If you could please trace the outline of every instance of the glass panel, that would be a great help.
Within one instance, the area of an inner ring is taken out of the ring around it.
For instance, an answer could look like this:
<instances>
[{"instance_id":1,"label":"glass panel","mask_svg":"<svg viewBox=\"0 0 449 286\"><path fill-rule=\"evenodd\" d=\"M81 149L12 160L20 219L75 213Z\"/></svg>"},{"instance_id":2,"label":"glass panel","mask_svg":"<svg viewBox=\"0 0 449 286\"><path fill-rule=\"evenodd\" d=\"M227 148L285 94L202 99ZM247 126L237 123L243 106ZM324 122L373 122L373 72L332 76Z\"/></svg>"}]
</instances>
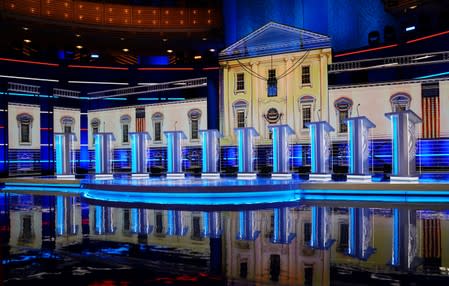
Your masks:
<instances>
[{"instance_id":1,"label":"glass panel","mask_svg":"<svg viewBox=\"0 0 449 286\"><path fill-rule=\"evenodd\" d=\"M267 90L268 97L273 97L277 96L277 86L276 71L275 69L271 69L268 71Z\"/></svg>"}]
</instances>

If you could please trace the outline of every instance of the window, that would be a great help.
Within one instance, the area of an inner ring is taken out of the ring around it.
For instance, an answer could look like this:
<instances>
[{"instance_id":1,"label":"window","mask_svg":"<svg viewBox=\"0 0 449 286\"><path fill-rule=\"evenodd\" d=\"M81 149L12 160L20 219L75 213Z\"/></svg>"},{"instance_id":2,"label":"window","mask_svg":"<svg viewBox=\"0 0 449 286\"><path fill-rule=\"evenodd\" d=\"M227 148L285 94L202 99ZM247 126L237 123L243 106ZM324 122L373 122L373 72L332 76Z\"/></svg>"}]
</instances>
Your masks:
<instances>
[{"instance_id":1,"label":"window","mask_svg":"<svg viewBox=\"0 0 449 286\"><path fill-rule=\"evenodd\" d=\"M152 115L153 128L154 134L153 133L154 142L156 142L160 143L162 140L162 128L163 114L159 112L157 112Z\"/></svg>"},{"instance_id":2,"label":"window","mask_svg":"<svg viewBox=\"0 0 449 286\"><path fill-rule=\"evenodd\" d=\"M100 121L98 118L94 118L94 120L93 118L91 122L92 134L92 141L94 145L95 143L95 134L99 133Z\"/></svg>"},{"instance_id":3,"label":"window","mask_svg":"<svg viewBox=\"0 0 449 286\"><path fill-rule=\"evenodd\" d=\"M155 230L157 234L162 234L163 230L163 214L161 212L157 212L155 218L156 230Z\"/></svg>"},{"instance_id":4,"label":"window","mask_svg":"<svg viewBox=\"0 0 449 286\"><path fill-rule=\"evenodd\" d=\"M302 84L305 85L310 85L311 83L310 70L310 66L302 66L302 71L301 76Z\"/></svg>"},{"instance_id":5,"label":"window","mask_svg":"<svg viewBox=\"0 0 449 286\"><path fill-rule=\"evenodd\" d=\"M268 70L267 93L268 97L276 97L277 95L277 84L276 71L275 69L272 69Z\"/></svg>"},{"instance_id":6,"label":"window","mask_svg":"<svg viewBox=\"0 0 449 286\"><path fill-rule=\"evenodd\" d=\"M72 132L75 121L76 120L72 117L68 116L65 116L61 118L61 126L64 133L70 133Z\"/></svg>"},{"instance_id":7,"label":"window","mask_svg":"<svg viewBox=\"0 0 449 286\"><path fill-rule=\"evenodd\" d=\"M280 271L280 255L270 255L270 280L273 281L279 281Z\"/></svg>"},{"instance_id":8,"label":"window","mask_svg":"<svg viewBox=\"0 0 449 286\"><path fill-rule=\"evenodd\" d=\"M120 117L120 121L122 132L122 143L129 143L129 126L131 122L131 117L128 115L124 115Z\"/></svg>"},{"instance_id":9,"label":"window","mask_svg":"<svg viewBox=\"0 0 449 286\"><path fill-rule=\"evenodd\" d=\"M17 115L17 120L19 128L19 143L22 144L31 144L31 131L33 118L31 115L24 113Z\"/></svg>"},{"instance_id":10,"label":"window","mask_svg":"<svg viewBox=\"0 0 449 286\"><path fill-rule=\"evenodd\" d=\"M392 111L394 112L405 111L403 110L408 110L410 106L410 103L411 99L409 95L405 94L395 94L390 98L390 102L392 107Z\"/></svg>"},{"instance_id":11,"label":"window","mask_svg":"<svg viewBox=\"0 0 449 286\"><path fill-rule=\"evenodd\" d=\"M193 229L191 239L194 240L200 240L201 238L201 232L200 221L200 217L195 216L195 217L192 218L192 227Z\"/></svg>"},{"instance_id":12,"label":"window","mask_svg":"<svg viewBox=\"0 0 449 286\"><path fill-rule=\"evenodd\" d=\"M30 215L24 215L22 218L22 226L20 234L20 241L25 242L31 242L34 237L33 233L32 216Z\"/></svg>"},{"instance_id":13,"label":"window","mask_svg":"<svg viewBox=\"0 0 449 286\"><path fill-rule=\"evenodd\" d=\"M240 268L239 275L240 273L240 278L245 278L243 279L247 278L248 272L248 265L247 261L244 261L240 262Z\"/></svg>"},{"instance_id":14,"label":"window","mask_svg":"<svg viewBox=\"0 0 449 286\"><path fill-rule=\"evenodd\" d=\"M339 244L339 248L342 250L346 249L348 247L349 235L349 225L346 223L341 223L340 226L340 231Z\"/></svg>"},{"instance_id":15,"label":"window","mask_svg":"<svg viewBox=\"0 0 449 286\"><path fill-rule=\"evenodd\" d=\"M307 128L306 124L311 122L312 120L312 112L314 104L315 99L313 96L305 95L306 96L302 96L299 100L299 105L301 116L302 124L301 122L302 129L306 129Z\"/></svg>"},{"instance_id":16,"label":"window","mask_svg":"<svg viewBox=\"0 0 449 286\"><path fill-rule=\"evenodd\" d=\"M236 76L236 91L244 91L245 87L244 77L244 73L237 73Z\"/></svg>"},{"instance_id":17,"label":"window","mask_svg":"<svg viewBox=\"0 0 449 286\"><path fill-rule=\"evenodd\" d=\"M123 229L125 232L129 232L131 229L131 213L129 209L124 209L123 214Z\"/></svg>"},{"instance_id":18,"label":"window","mask_svg":"<svg viewBox=\"0 0 449 286\"><path fill-rule=\"evenodd\" d=\"M347 126L347 122L346 124L345 119L349 118L351 109L353 104L352 100L348 98L343 97L335 101L335 107L337 112L338 124L338 132L341 133L347 133L348 129Z\"/></svg>"},{"instance_id":19,"label":"window","mask_svg":"<svg viewBox=\"0 0 449 286\"><path fill-rule=\"evenodd\" d=\"M193 109L188 112L188 116L190 120L190 136L191 140L198 140L199 138L199 124L201 116L201 111L198 109Z\"/></svg>"},{"instance_id":20,"label":"window","mask_svg":"<svg viewBox=\"0 0 449 286\"><path fill-rule=\"evenodd\" d=\"M304 223L304 244L306 245L310 245L311 239L311 223Z\"/></svg>"},{"instance_id":21,"label":"window","mask_svg":"<svg viewBox=\"0 0 449 286\"><path fill-rule=\"evenodd\" d=\"M235 126L238 128L246 127L247 105L248 106L247 102L243 100L239 100L235 102L234 101L233 105L235 120Z\"/></svg>"}]
</instances>

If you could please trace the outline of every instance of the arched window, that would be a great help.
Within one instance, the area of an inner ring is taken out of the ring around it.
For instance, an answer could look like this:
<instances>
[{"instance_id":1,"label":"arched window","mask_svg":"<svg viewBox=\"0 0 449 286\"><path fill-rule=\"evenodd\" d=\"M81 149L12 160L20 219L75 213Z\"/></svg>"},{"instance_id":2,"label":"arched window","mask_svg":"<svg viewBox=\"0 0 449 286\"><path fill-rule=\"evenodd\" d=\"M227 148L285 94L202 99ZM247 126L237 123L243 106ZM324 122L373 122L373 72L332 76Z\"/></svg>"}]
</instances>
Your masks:
<instances>
[{"instance_id":1,"label":"arched window","mask_svg":"<svg viewBox=\"0 0 449 286\"><path fill-rule=\"evenodd\" d=\"M73 117L67 116L65 116L61 118L61 128L64 133L70 133L73 131L73 127L75 122L75 120Z\"/></svg>"},{"instance_id":2,"label":"arched window","mask_svg":"<svg viewBox=\"0 0 449 286\"><path fill-rule=\"evenodd\" d=\"M19 143L22 144L31 144L32 142L32 137L31 133L32 127L33 118L30 114L24 113L17 115L17 119L19 130Z\"/></svg>"},{"instance_id":3,"label":"arched window","mask_svg":"<svg viewBox=\"0 0 449 286\"><path fill-rule=\"evenodd\" d=\"M334 105L337 111L338 125L339 126L338 131L340 133L347 133L347 124L345 121L345 119L349 118L350 114L353 104L352 100L348 98L342 97L335 101Z\"/></svg>"},{"instance_id":4,"label":"arched window","mask_svg":"<svg viewBox=\"0 0 449 286\"><path fill-rule=\"evenodd\" d=\"M131 121L131 117L128 115L123 115L120 117L120 121L122 133L122 143L129 143L129 129Z\"/></svg>"},{"instance_id":5,"label":"arched window","mask_svg":"<svg viewBox=\"0 0 449 286\"><path fill-rule=\"evenodd\" d=\"M399 93L392 96L391 95L390 102L392 107L392 111L395 112L397 112L407 110L410 108L411 97L407 94L401 93Z\"/></svg>"},{"instance_id":6,"label":"arched window","mask_svg":"<svg viewBox=\"0 0 449 286\"><path fill-rule=\"evenodd\" d=\"M202 116L201 110L197 109L193 109L188 112L189 122L190 120L190 136L191 140L198 140L199 138L199 129L201 114Z\"/></svg>"},{"instance_id":7,"label":"arched window","mask_svg":"<svg viewBox=\"0 0 449 286\"><path fill-rule=\"evenodd\" d=\"M162 113L158 112L157 112L152 115L153 129L154 134L153 139L154 142L161 142L162 140L162 125L163 119L164 117Z\"/></svg>"},{"instance_id":8,"label":"arched window","mask_svg":"<svg viewBox=\"0 0 449 286\"><path fill-rule=\"evenodd\" d=\"M239 100L235 102L234 102L233 106L235 121L235 126L239 128L243 127L247 127L246 126L247 109L248 105L247 102L243 100Z\"/></svg>"},{"instance_id":9,"label":"arched window","mask_svg":"<svg viewBox=\"0 0 449 286\"><path fill-rule=\"evenodd\" d=\"M277 95L277 85L276 70L274 69L270 69L268 70L267 89L267 96L270 97L276 97Z\"/></svg>"},{"instance_id":10,"label":"arched window","mask_svg":"<svg viewBox=\"0 0 449 286\"><path fill-rule=\"evenodd\" d=\"M100 120L97 118L95 118L91 120L92 136L92 141L94 145L95 143L95 134L99 133L100 124Z\"/></svg>"},{"instance_id":11,"label":"arched window","mask_svg":"<svg viewBox=\"0 0 449 286\"><path fill-rule=\"evenodd\" d=\"M307 128L306 124L311 122L312 121L313 113L312 115L315 99L313 96L305 95L306 96L302 96L299 100L299 110L301 114L301 126L302 130Z\"/></svg>"}]
</instances>

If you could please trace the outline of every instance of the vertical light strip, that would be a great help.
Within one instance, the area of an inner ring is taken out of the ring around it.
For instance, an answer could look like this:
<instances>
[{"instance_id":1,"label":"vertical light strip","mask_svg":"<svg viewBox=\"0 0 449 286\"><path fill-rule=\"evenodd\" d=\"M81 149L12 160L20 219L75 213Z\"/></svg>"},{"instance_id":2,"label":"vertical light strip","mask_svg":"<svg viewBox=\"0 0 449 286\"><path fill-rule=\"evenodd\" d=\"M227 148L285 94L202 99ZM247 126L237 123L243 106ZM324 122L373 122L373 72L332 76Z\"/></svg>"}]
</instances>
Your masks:
<instances>
[{"instance_id":1,"label":"vertical light strip","mask_svg":"<svg viewBox=\"0 0 449 286\"><path fill-rule=\"evenodd\" d=\"M174 229L175 224L174 219L174 211L172 210L168 210L167 213L167 227L168 229L167 234L170 235L174 235L175 232Z\"/></svg>"},{"instance_id":2,"label":"vertical light strip","mask_svg":"<svg viewBox=\"0 0 449 286\"><path fill-rule=\"evenodd\" d=\"M398 143L399 145L398 139L399 141L398 134L398 115L394 115L391 117L392 127L392 143L393 147L392 162L393 167L392 174L394 175L398 175L399 171L399 162Z\"/></svg>"},{"instance_id":3,"label":"vertical light strip","mask_svg":"<svg viewBox=\"0 0 449 286\"><path fill-rule=\"evenodd\" d=\"M280 242L280 236L279 238L280 228L280 208L275 208L273 209L274 219L274 224L273 237L273 241L276 242Z\"/></svg>"},{"instance_id":4,"label":"vertical light strip","mask_svg":"<svg viewBox=\"0 0 449 286\"><path fill-rule=\"evenodd\" d=\"M132 169L132 173L138 173L137 162L138 164L138 149L137 151L138 145L138 134L134 133L132 134L131 135L131 151ZM142 151L141 149L140 151Z\"/></svg>"},{"instance_id":5,"label":"vertical light strip","mask_svg":"<svg viewBox=\"0 0 449 286\"><path fill-rule=\"evenodd\" d=\"M101 136L97 134L94 135L95 139L95 170L96 174L101 174L103 170L101 156L102 158L102 146L103 136Z\"/></svg>"},{"instance_id":6,"label":"vertical light strip","mask_svg":"<svg viewBox=\"0 0 449 286\"><path fill-rule=\"evenodd\" d=\"M95 229L97 234L103 234L103 207L99 206L95 206Z\"/></svg>"},{"instance_id":7,"label":"vertical light strip","mask_svg":"<svg viewBox=\"0 0 449 286\"><path fill-rule=\"evenodd\" d=\"M355 245L356 225L356 216L355 218L356 213L355 208L349 208L349 233L348 250L348 254L353 256L356 254L355 251Z\"/></svg>"},{"instance_id":8,"label":"vertical light strip","mask_svg":"<svg viewBox=\"0 0 449 286\"><path fill-rule=\"evenodd\" d=\"M172 173L174 172L173 167L173 154L174 150L172 133L168 133L167 136L167 168L168 173Z\"/></svg>"},{"instance_id":9,"label":"vertical light strip","mask_svg":"<svg viewBox=\"0 0 449 286\"><path fill-rule=\"evenodd\" d=\"M62 235L64 234L64 228L65 230L64 223L64 211L65 213L64 204L64 197L62 196L57 196L56 199L56 229L57 235L61 236Z\"/></svg>"},{"instance_id":10,"label":"vertical light strip","mask_svg":"<svg viewBox=\"0 0 449 286\"><path fill-rule=\"evenodd\" d=\"M243 151L244 145L243 130L241 129L239 129L237 133L238 139L238 172L240 173L245 172L244 168L243 159Z\"/></svg>"},{"instance_id":11,"label":"vertical light strip","mask_svg":"<svg viewBox=\"0 0 449 286\"><path fill-rule=\"evenodd\" d=\"M130 217L131 231L134 232L138 232L138 227L139 223L138 216L138 209L136 208L132 208L130 211Z\"/></svg>"},{"instance_id":12,"label":"vertical light strip","mask_svg":"<svg viewBox=\"0 0 449 286\"><path fill-rule=\"evenodd\" d=\"M311 173L317 173L317 163L316 161L317 157L317 148L316 143L317 145L316 138L316 125L309 125L309 129L311 141L310 143L311 149Z\"/></svg>"},{"instance_id":13,"label":"vertical light strip","mask_svg":"<svg viewBox=\"0 0 449 286\"><path fill-rule=\"evenodd\" d=\"M204 173L208 173L210 169L209 168L207 158L207 143L209 134L205 131L201 133L202 135L202 172Z\"/></svg>"},{"instance_id":14,"label":"vertical light strip","mask_svg":"<svg viewBox=\"0 0 449 286\"><path fill-rule=\"evenodd\" d=\"M317 247L317 233L319 230L317 224L317 214L318 216L317 208L318 207L314 206L312 208L311 221L312 219L311 226L311 239L310 243L311 247Z\"/></svg>"},{"instance_id":15,"label":"vertical light strip","mask_svg":"<svg viewBox=\"0 0 449 286\"><path fill-rule=\"evenodd\" d=\"M355 158L354 141L355 139L354 134L355 136L354 132L353 127L354 129L354 122L353 120L349 120L347 121L348 129L349 155L349 174L354 174L355 172Z\"/></svg>"},{"instance_id":16,"label":"vertical light strip","mask_svg":"<svg viewBox=\"0 0 449 286\"><path fill-rule=\"evenodd\" d=\"M245 237L245 213L244 211L240 211L239 214L239 228L238 239L239 239L243 240Z\"/></svg>"},{"instance_id":17,"label":"vertical light strip","mask_svg":"<svg viewBox=\"0 0 449 286\"><path fill-rule=\"evenodd\" d=\"M63 173L63 142L62 137L65 135L57 135L55 139L56 158L56 174L58 175L62 175Z\"/></svg>"},{"instance_id":18,"label":"vertical light strip","mask_svg":"<svg viewBox=\"0 0 449 286\"><path fill-rule=\"evenodd\" d=\"M400 249L399 240L399 234L400 236L399 229L400 228L399 221L399 209L395 208L394 210L393 208L393 240L392 259L392 265L398 266L401 263L399 253L399 247Z\"/></svg>"},{"instance_id":19,"label":"vertical light strip","mask_svg":"<svg viewBox=\"0 0 449 286\"><path fill-rule=\"evenodd\" d=\"M203 212L203 227L204 235L205 237L212 236L211 233L210 229L209 228L209 213L207 212Z\"/></svg>"},{"instance_id":20,"label":"vertical light strip","mask_svg":"<svg viewBox=\"0 0 449 286\"><path fill-rule=\"evenodd\" d=\"M278 173L280 172L279 167L279 155L278 157L279 149L279 143L278 145L279 138L278 133L278 129L279 128L275 127L273 128L272 129L272 139L273 151L272 149L273 155L273 173Z\"/></svg>"}]
</instances>

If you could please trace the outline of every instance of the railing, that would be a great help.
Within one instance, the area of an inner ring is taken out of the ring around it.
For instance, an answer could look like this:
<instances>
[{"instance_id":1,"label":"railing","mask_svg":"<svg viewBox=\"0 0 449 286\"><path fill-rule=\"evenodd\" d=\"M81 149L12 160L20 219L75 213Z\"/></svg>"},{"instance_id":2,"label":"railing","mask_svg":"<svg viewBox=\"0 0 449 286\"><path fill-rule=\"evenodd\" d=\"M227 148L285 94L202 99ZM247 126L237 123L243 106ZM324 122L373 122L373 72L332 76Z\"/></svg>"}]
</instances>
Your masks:
<instances>
[{"instance_id":1,"label":"railing","mask_svg":"<svg viewBox=\"0 0 449 286\"><path fill-rule=\"evenodd\" d=\"M136 6L68 0L0 0L0 9L10 13L47 19L54 20L87 24L111 26L156 29L200 29L204 30L220 25L220 16L218 10L211 8L179 8Z\"/></svg>"},{"instance_id":2,"label":"railing","mask_svg":"<svg viewBox=\"0 0 449 286\"><path fill-rule=\"evenodd\" d=\"M40 86L31 85L18 83L10 82L8 82L8 91L16 92L20 92L32 94L39 94L39 92Z\"/></svg>"},{"instance_id":3,"label":"railing","mask_svg":"<svg viewBox=\"0 0 449 286\"><path fill-rule=\"evenodd\" d=\"M74 98L79 99L80 92L78 91L64 89L54 88L53 91L53 95L55 96L69 98Z\"/></svg>"},{"instance_id":4,"label":"railing","mask_svg":"<svg viewBox=\"0 0 449 286\"><path fill-rule=\"evenodd\" d=\"M99 99L131 95L143 94L173 90L194 88L203 87L207 86L207 77L202 78L188 79L169 82L159 83L154 83L142 84L139 86L129 87L117 89L113 89L88 93L89 99Z\"/></svg>"}]
</instances>

